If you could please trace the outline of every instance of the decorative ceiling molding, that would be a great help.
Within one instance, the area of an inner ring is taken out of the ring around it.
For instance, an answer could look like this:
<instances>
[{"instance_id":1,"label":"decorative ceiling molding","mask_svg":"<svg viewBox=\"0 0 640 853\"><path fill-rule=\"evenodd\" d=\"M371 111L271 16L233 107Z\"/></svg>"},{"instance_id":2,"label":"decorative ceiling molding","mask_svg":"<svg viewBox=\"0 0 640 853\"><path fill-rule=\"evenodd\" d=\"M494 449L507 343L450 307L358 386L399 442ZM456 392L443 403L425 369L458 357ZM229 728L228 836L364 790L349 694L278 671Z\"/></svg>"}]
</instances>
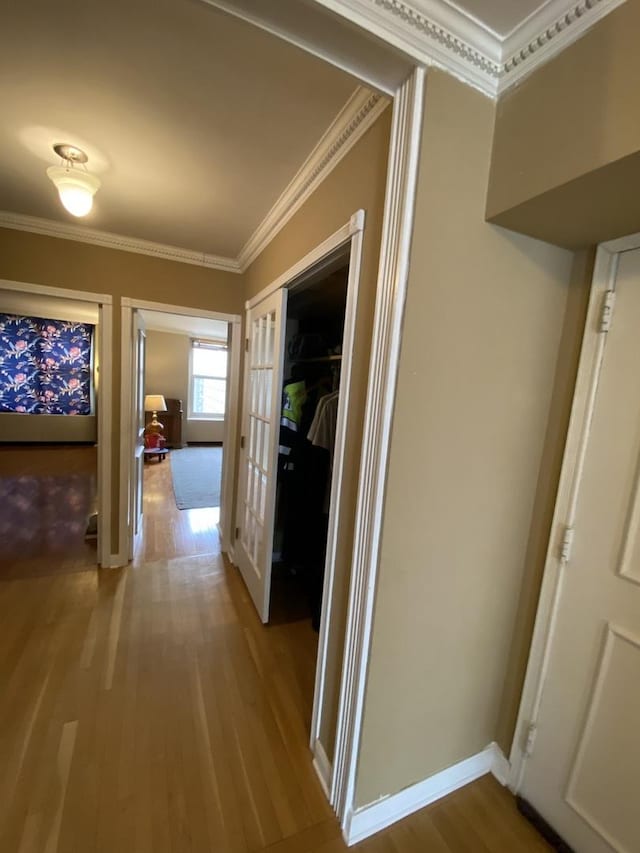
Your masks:
<instances>
[{"instance_id":1,"label":"decorative ceiling molding","mask_svg":"<svg viewBox=\"0 0 640 853\"><path fill-rule=\"evenodd\" d=\"M583 35L585 31L622 4L626 0L582 0L568 4L562 0L556 0L540 10L507 36L503 43L503 67L499 89L500 93L567 47Z\"/></svg>"},{"instance_id":2,"label":"decorative ceiling molding","mask_svg":"<svg viewBox=\"0 0 640 853\"><path fill-rule=\"evenodd\" d=\"M239 268L244 272L317 188L372 125L389 103L389 99L362 87L358 87L322 137L303 165L275 203L265 218L243 247L238 257Z\"/></svg>"},{"instance_id":3,"label":"decorative ceiling molding","mask_svg":"<svg viewBox=\"0 0 640 853\"><path fill-rule=\"evenodd\" d=\"M362 87L357 87L295 176L246 243L237 258L226 257L203 253L74 224L0 210L0 227L8 228L91 244L234 273L243 273L372 125L389 103L388 98Z\"/></svg>"},{"instance_id":4,"label":"decorative ceiling molding","mask_svg":"<svg viewBox=\"0 0 640 853\"><path fill-rule=\"evenodd\" d=\"M390 43L424 65L443 68L490 97L495 98L580 37L586 30L626 0L553 0L543 5L504 38L447 0L315 0L320 4Z\"/></svg>"},{"instance_id":5,"label":"decorative ceiling molding","mask_svg":"<svg viewBox=\"0 0 640 853\"><path fill-rule=\"evenodd\" d=\"M156 257L168 260L232 272L240 273L238 262L234 259L188 250L181 248L68 223L4 211L0 211L0 227L24 231L125 251Z\"/></svg>"}]
</instances>

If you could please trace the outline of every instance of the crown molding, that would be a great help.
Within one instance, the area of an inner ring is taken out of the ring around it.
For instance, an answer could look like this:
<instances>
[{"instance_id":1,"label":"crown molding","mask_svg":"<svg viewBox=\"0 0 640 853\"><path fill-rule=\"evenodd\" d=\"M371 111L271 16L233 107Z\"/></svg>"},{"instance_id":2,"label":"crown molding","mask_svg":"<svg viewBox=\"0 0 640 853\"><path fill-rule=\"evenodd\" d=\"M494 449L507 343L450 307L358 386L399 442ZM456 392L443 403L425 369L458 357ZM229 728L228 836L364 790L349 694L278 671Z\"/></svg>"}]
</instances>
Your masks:
<instances>
[{"instance_id":1,"label":"crown molding","mask_svg":"<svg viewBox=\"0 0 640 853\"><path fill-rule=\"evenodd\" d=\"M384 40L422 65L441 67L491 97L495 97L501 67L494 57L497 48L490 31L482 27L470 17L442 0L419 0L414 0L413 4L399 0L314 0L319 4Z\"/></svg>"},{"instance_id":2,"label":"crown molding","mask_svg":"<svg viewBox=\"0 0 640 853\"><path fill-rule=\"evenodd\" d=\"M125 251L156 257L168 260L211 268L239 274L240 269L236 259L187 250L181 248L67 223L0 210L0 227L24 231Z\"/></svg>"},{"instance_id":3,"label":"crown molding","mask_svg":"<svg viewBox=\"0 0 640 853\"><path fill-rule=\"evenodd\" d=\"M244 272L344 157L373 124L389 103L388 99L363 87L358 87L323 135L307 159L239 253L238 262L240 270Z\"/></svg>"},{"instance_id":4,"label":"crown molding","mask_svg":"<svg viewBox=\"0 0 640 853\"><path fill-rule=\"evenodd\" d=\"M564 0L550 0L552 1L526 20L506 37L503 43L503 68L498 89L499 94L548 61L578 39L591 27L622 4L626 0L581 0L568 3Z\"/></svg>"},{"instance_id":5,"label":"crown molding","mask_svg":"<svg viewBox=\"0 0 640 853\"><path fill-rule=\"evenodd\" d=\"M491 98L495 98L580 37L586 30L626 0L552 0L542 6L506 36L501 36L448 0L314 0L319 4L393 45L423 65L443 68Z\"/></svg>"},{"instance_id":6,"label":"crown molding","mask_svg":"<svg viewBox=\"0 0 640 853\"><path fill-rule=\"evenodd\" d=\"M357 87L295 176L246 243L237 258L226 257L202 253L73 224L6 211L0 211L0 227L8 228L91 244L234 273L243 273L248 267L372 125L390 102L387 98L362 87Z\"/></svg>"}]
</instances>

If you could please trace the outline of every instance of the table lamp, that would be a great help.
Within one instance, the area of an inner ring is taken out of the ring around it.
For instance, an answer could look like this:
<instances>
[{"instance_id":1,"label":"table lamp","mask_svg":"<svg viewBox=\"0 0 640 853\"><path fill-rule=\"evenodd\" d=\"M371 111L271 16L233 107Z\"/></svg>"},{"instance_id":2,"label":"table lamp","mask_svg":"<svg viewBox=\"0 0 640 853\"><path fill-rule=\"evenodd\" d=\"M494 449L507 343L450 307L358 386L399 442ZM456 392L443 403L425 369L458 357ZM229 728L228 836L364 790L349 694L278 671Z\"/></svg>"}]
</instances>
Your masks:
<instances>
[{"instance_id":1,"label":"table lamp","mask_svg":"<svg viewBox=\"0 0 640 853\"><path fill-rule=\"evenodd\" d=\"M162 424L157 419L157 411L167 411L167 407L165 399L163 395L145 395L144 405L145 411L152 411L152 421L146 425L146 432L151 433L161 433L164 428Z\"/></svg>"}]
</instances>

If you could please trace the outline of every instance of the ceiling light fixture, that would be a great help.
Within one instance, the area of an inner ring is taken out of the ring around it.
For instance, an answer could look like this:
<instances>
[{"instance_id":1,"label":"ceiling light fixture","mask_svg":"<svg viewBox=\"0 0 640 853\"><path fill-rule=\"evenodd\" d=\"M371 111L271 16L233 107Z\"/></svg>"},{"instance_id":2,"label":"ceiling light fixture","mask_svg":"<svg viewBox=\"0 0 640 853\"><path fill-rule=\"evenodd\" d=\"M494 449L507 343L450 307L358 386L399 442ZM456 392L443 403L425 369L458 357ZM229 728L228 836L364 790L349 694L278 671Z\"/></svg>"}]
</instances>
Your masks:
<instances>
[{"instance_id":1,"label":"ceiling light fixture","mask_svg":"<svg viewBox=\"0 0 640 853\"><path fill-rule=\"evenodd\" d=\"M67 211L77 217L83 217L91 211L93 204L93 197L101 185L101 181L86 170L87 157L86 153L77 147L69 144L57 144L53 146L55 152L63 161L63 165L57 166L52 166L47 169L47 175L57 188L60 200ZM75 167L84 165L84 169Z\"/></svg>"}]
</instances>

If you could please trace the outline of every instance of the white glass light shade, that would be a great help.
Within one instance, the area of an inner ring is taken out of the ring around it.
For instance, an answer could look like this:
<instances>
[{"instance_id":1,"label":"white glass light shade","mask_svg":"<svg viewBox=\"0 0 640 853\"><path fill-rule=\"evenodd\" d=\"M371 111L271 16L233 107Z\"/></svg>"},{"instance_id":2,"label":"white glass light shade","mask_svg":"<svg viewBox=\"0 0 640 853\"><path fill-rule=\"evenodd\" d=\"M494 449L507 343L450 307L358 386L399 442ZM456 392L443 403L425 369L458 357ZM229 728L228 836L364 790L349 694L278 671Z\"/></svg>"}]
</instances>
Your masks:
<instances>
[{"instance_id":1,"label":"white glass light shade","mask_svg":"<svg viewBox=\"0 0 640 853\"><path fill-rule=\"evenodd\" d=\"M62 205L74 216L81 217L89 213L93 204L93 197L101 185L101 181L95 176L83 170L61 166L52 166L47 169L47 175L57 188Z\"/></svg>"}]
</instances>

